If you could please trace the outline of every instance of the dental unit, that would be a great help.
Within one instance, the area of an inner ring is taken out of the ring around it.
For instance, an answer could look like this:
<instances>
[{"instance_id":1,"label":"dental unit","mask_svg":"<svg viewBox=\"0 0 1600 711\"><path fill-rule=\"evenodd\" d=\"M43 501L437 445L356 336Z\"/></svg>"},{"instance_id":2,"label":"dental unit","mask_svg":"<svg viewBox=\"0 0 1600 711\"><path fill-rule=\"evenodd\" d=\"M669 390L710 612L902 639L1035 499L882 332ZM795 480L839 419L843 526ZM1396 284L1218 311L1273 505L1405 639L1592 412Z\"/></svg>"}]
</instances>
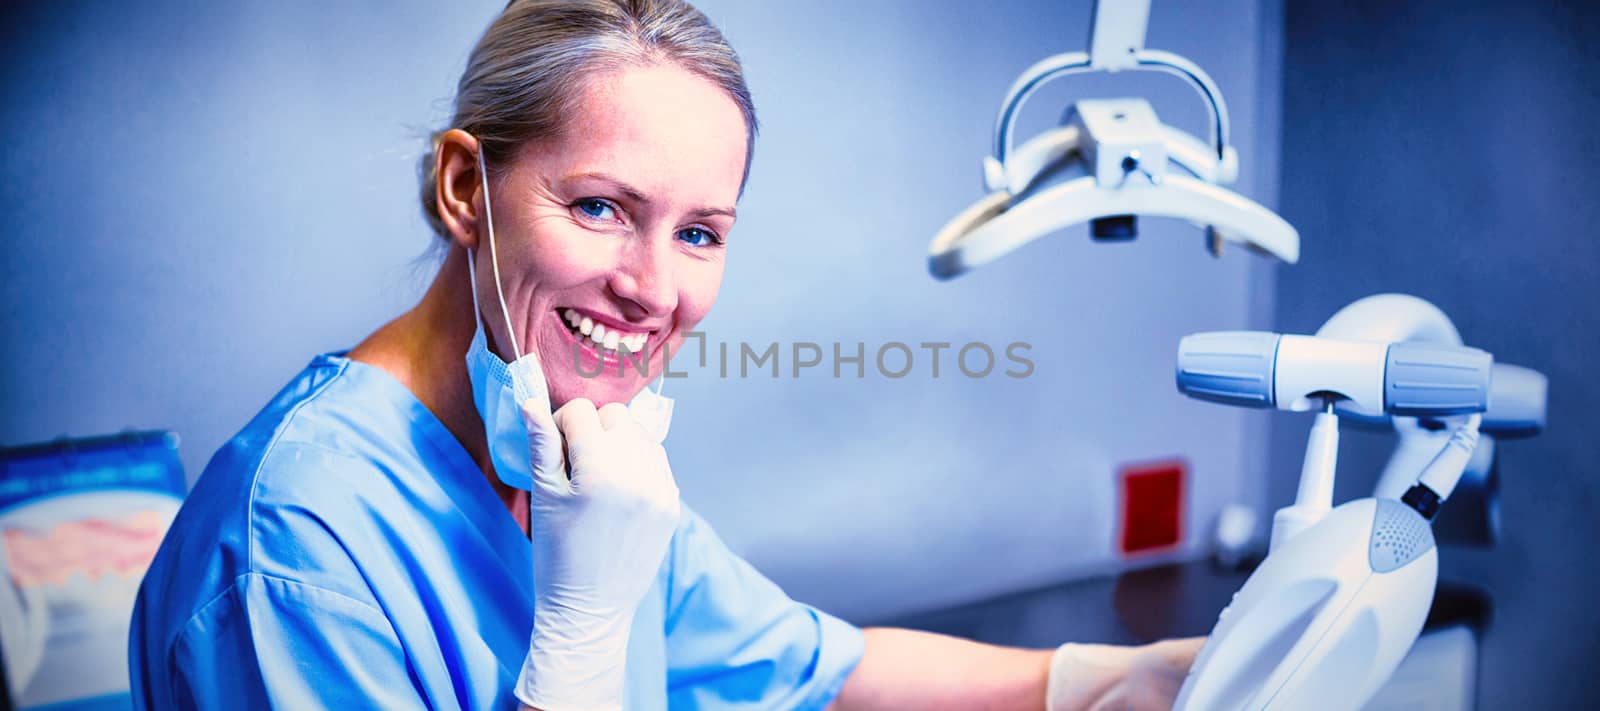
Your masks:
<instances>
[{"instance_id":1,"label":"dental unit","mask_svg":"<svg viewBox=\"0 0 1600 711\"><path fill-rule=\"evenodd\" d=\"M1177 389L1195 398L1236 405L1316 412L1295 502L1275 515L1267 557L1221 614L1174 704L1176 709L1354 709L1362 707L1394 672L1419 635L1434 597L1439 558L1430 524L1491 432L1526 435L1544 425L1544 377L1530 370L1494 363L1490 353L1465 347L1450 320L1434 306L1412 296L1385 294L1359 300L1337 313L1313 337L1248 331L1192 334L1179 343ZM1371 423L1390 421L1401 434L1403 444L1391 459L1377 495L1331 507L1340 417Z\"/></svg>"},{"instance_id":2,"label":"dental unit","mask_svg":"<svg viewBox=\"0 0 1600 711\"><path fill-rule=\"evenodd\" d=\"M1089 51L1058 54L1040 61L1023 73L1008 91L995 125L993 155L984 159L984 184L989 194L956 216L937 233L930 246L929 269L934 276L946 280L999 258L1036 239L1084 221L1096 240L1121 240L1136 237L1138 216L1180 218L1204 227L1210 251L1219 255L1224 242L1233 241L1290 263L1299 260L1299 237L1295 229L1272 211L1223 187L1238 178L1238 154L1228 141L1229 121L1225 102L1212 79L1194 63L1176 54L1144 48L1150 1L1096 2ZM1069 108L1062 125L1012 148L1020 107L1046 83L1065 76L1120 71L1162 72L1178 76L1195 88L1208 105L1211 128L1207 142L1160 122L1149 102L1141 98L1083 99Z\"/></svg>"},{"instance_id":3,"label":"dental unit","mask_svg":"<svg viewBox=\"0 0 1600 711\"><path fill-rule=\"evenodd\" d=\"M1416 341L1455 345L1463 343L1450 318L1431 303L1408 295L1382 294L1358 300L1338 311L1317 333L1331 337L1397 341ZM1547 393L1547 379L1538 371L1510 364L1495 363L1493 367L1489 409L1483 414L1479 442L1463 478L1482 478L1489 470L1497 440L1524 438L1536 434L1544 428ZM1368 428L1393 429L1398 441L1374 490L1374 497L1401 499L1410 483L1410 478L1441 449L1452 434L1438 419L1411 417L1369 417L1347 410L1340 413L1342 420Z\"/></svg>"}]
</instances>

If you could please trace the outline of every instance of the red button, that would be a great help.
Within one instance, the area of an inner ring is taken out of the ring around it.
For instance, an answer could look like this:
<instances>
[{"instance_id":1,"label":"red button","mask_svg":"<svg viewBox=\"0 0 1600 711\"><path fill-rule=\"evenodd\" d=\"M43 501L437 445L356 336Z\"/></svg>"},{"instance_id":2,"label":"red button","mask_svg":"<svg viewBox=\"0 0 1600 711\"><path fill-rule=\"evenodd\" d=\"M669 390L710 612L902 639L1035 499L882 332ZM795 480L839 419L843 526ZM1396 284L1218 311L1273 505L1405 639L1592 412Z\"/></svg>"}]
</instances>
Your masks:
<instances>
[{"instance_id":1,"label":"red button","mask_svg":"<svg viewBox=\"0 0 1600 711\"><path fill-rule=\"evenodd\" d=\"M1187 464L1184 460L1175 459L1127 466L1120 470L1122 510L1120 545L1121 552L1125 555L1172 548L1182 540L1183 498Z\"/></svg>"}]
</instances>

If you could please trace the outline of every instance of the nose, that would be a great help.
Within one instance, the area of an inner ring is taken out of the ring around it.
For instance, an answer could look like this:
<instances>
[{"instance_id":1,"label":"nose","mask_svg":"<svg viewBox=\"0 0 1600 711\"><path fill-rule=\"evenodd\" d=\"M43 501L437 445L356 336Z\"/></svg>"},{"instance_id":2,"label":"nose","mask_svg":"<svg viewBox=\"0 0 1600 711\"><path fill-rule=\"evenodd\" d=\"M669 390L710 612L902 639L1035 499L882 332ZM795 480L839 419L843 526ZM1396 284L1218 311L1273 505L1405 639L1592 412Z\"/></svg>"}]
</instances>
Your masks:
<instances>
[{"instance_id":1,"label":"nose","mask_svg":"<svg viewBox=\"0 0 1600 711\"><path fill-rule=\"evenodd\" d=\"M610 280L610 288L624 303L624 316L634 319L667 317L675 310L678 298L672 263L671 239L638 239L631 242L622 252L617 267Z\"/></svg>"}]
</instances>

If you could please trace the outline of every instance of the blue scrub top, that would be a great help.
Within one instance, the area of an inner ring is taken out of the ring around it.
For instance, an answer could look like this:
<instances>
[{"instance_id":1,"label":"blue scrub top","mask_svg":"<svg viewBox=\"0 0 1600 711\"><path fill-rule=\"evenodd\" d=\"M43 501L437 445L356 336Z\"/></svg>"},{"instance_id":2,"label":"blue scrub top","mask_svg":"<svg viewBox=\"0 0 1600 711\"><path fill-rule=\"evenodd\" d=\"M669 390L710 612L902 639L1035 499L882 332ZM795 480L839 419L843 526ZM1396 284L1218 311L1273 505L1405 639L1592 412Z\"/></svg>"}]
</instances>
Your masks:
<instances>
[{"instance_id":1,"label":"blue scrub top","mask_svg":"<svg viewBox=\"0 0 1600 711\"><path fill-rule=\"evenodd\" d=\"M129 636L130 672L135 709L243 708L334 709L515 709L513 690L532 628L533 589L529 542L463 447L405 387L378 368L333 354L317 358L212 459L170 529L140 588ZM792 599L724 545L705 522L686 507L654 586L638 610L628 644L626 709L821 708L831 701L864 651L860 630Z\"/></svg>"}]
</instances>

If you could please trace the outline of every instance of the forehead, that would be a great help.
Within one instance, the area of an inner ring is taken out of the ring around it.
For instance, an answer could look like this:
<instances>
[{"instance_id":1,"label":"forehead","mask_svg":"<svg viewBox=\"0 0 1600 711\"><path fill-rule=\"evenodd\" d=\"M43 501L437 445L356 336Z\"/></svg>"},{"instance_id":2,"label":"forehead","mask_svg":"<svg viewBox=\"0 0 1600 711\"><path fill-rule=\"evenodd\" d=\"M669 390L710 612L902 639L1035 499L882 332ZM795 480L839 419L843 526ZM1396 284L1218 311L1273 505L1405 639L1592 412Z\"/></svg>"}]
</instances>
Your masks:
<instances>
[{"instance_id":1,"label":"forehead","mask_svg":"<svg viewBox=\"0 0 1600 711\"><path fill-rule=\"evenodd\" d=\"M735 101L717 85L676 65L669 63L643 67L629 67L587 78L572 114L565 117L565 129L559 139L535 148L546 164L567 175L590 172L607 173L644 190L652 199L669 203L733 205L737 198L746 160L747 140L743 115Z\"/></svg>"}]
</instances>

